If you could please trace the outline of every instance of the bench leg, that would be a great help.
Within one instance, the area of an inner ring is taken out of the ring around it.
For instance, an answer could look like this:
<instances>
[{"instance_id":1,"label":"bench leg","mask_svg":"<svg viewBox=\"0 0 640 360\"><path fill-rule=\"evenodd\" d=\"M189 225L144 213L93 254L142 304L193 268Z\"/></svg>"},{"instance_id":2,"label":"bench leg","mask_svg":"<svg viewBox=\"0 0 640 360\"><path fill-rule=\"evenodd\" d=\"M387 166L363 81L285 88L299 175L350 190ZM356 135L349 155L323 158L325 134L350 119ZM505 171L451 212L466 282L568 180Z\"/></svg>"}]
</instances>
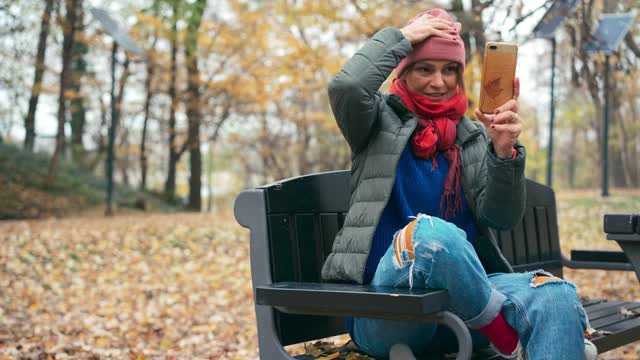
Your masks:
<instances>
[{"instance_id":1,"label":"bench leg","mask_svg":"<svg viewBox=\"0 0 640 360\"><path fill-rule=\"evenodd\" d=\"M467 360L471 359L472 353L472 339L468 328L460 318L454 314L448 311L438 312L435 316L434 315L436 322L445 325L451 329L455 333L459 346L459 350L456 359L459 360Z\"/></svg>"},{"instance_id":2,"label":"bench leg","mask_svg":"<svg viewBox=\"0 0 640 360\"><path fill-rule=\"evenodd\" d=\"M633 267L637 277L640 282L640 243L633 241L617 241L619 245L623 250Z\"/></svg>"},{"instance_id":3,"label":"bench leg","mask_svg":"<svg viewBox=\"0 0 640 360\"><path fill-rule=\"evenodd\" d=\"M256 314L258 326L258 333L260 360L296 360L293 356L289 355L280 342L275 331L276 327L273 319L271 307L258 305L256 307ZM456 315L448 311L443 311L425 317L419 320L426 322L435 322L449 327L454 333L457 339L459 348L456 360L469 360L472 356L472 339L469 330L463 321Z\"/></svg>"}]
</instances>

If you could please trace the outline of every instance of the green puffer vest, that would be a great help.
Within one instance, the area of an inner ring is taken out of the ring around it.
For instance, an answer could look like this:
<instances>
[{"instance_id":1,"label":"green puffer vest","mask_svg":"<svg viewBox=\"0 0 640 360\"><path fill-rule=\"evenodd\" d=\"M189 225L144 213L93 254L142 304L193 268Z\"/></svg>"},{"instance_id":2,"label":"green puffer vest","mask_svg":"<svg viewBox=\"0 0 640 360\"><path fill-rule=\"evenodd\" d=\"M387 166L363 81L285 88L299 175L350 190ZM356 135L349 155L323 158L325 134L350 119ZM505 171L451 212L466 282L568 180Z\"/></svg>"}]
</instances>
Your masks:
<instances>
[{"instance_id":1,"label":"green puffer vest","mask_svg":"<svg viewBox=\"0 0 640 360\"><path fill-rule=\"evenodd\" d=\"M397 95L380 93L379 88L399 62L412 51L411 45L397 28L386 28L377 33L351 58L340 72L329 84L329 96L333 112L339 126L352 151L351 190L350 206L341 229L335 239L332 251L325 262L322 271L322 278L328 281L362 282L373 235L381 214L389 199L395 179L398 160L417 124L416 115L404 106ZM512 268L501 253L489 228L500 229L510 229L520 221L524 213L526 200L524 170L525 162L525 148L517 142L516 146L517 158L503 160L496 157L483 126L464 117L458 125L456 143L461 147L462 184L465 197L478 225L477 252L487 273L502 272L512 272Z\"/></svg>"}]
</instances>

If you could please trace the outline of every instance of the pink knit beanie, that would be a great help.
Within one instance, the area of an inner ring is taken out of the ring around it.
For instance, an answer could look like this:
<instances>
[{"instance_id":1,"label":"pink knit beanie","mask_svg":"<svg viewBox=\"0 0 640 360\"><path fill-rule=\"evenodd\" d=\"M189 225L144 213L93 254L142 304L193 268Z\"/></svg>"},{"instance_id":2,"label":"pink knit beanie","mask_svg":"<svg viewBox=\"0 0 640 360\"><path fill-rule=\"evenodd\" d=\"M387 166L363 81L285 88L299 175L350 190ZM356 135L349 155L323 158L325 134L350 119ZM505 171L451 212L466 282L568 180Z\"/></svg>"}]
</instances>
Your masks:
<instances>
[{"instance_id":1,"label":"pink knit beanie","mask_svg":"<svg viewBox=\"0 0 640 360\"><path fill-rule=\"evenodd\" d=\"M437 36L433 36L420 43L413 45L413 52L403 59L396 68L396 72L397 76L401 76L405 69L412 64L419 61L428 59L431 60L448 60L456 62L461 65L461 70L464 71L465 63L465 52L464 43L460 37L461 23L455 22L453 26L456 32L456 39L454 40ZM426 13L436 17L442 18L448 21L452 21L452 19L446 11L436 8L419 14L412 19L409 23L413 22L420 16Z\"/></svg>"}]
</instances>

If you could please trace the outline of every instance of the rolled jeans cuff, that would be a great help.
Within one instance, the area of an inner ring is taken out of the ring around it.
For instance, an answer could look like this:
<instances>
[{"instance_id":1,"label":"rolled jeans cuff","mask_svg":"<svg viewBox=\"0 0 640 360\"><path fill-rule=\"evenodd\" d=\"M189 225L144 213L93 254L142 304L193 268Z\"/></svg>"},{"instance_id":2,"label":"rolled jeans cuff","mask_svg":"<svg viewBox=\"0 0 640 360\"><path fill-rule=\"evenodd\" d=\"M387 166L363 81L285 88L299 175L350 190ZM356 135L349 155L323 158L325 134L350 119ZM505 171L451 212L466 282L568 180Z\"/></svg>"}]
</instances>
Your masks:
<instances>
[{"instance_id":1,"label":"rolled jeans cuff","mask_svg":"<svg viewBox=\"0 0 640 360\"><path fill-rule=\"evenodd\" d=\"M504 303L507 299L505 295L496 290L497 289L492 288L491 294L487 305L483 311L478 315L471 319L465 322L468 327L474 329L478 329L483 327L487 325L497 317L501 310Z\"/></svg>"}]
</instances>

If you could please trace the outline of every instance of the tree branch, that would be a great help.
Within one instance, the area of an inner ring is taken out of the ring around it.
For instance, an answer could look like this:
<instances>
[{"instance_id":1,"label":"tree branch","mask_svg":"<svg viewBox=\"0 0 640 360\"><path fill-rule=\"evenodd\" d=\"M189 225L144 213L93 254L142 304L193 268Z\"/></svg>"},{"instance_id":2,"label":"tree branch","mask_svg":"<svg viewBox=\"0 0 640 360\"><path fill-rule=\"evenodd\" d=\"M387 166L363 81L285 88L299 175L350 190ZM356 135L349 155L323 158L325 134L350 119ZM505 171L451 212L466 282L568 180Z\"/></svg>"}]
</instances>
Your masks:
<instances>
[{"instance_id":1,"label":"tree branch","mask_svg":"<svg viewBox=\"0 0 640 360\"><path fill-rule=\"evenodd\" d=\"M532 15L536 13L541 9L546 7L549 3L549 1L545 1L545 3L544 3L535 9L531 11L526 14L519 17L515 19L515 23L514 24L509 30L510 32L514 30L519 24Z\"/></svg>"},{"instance_id":2,"label":"tree branch","mask_svg":"<svg viewBox=\"0 0 640 360\"><path fill-rule=\"evenodd\" d=\"M631 32L627 32L624 39L625 43L634 54L637 58L640 58L640 47L635 42Z\"/></svg>"}]
</instances>

